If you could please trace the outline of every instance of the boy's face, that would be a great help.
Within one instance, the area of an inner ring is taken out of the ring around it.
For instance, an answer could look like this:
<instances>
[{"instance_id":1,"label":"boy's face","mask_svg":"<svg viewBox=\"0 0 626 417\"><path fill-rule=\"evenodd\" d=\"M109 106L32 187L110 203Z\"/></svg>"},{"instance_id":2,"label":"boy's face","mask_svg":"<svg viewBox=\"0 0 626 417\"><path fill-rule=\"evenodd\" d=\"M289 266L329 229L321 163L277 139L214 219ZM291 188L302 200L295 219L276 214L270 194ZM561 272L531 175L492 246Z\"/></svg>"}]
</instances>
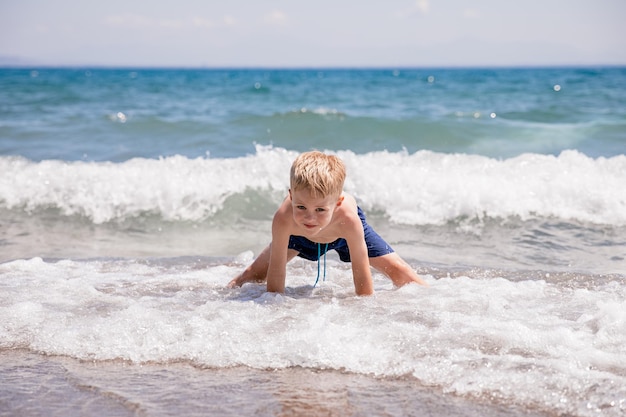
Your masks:
<instances>
[{"instance_id":1,"label":"boy's face","mask_svg":"<svg viewBox=\"0 0 626 417\"><path fill-rule=\"evenodd\" d=\"M290 190L293 212L293 217L296 224L304 231L306 236L314 236L330 224L335 211L341 204L343 198L335 196L319 197L313 197L308 189L294 191Z\"/></svg>"}]
</instances>

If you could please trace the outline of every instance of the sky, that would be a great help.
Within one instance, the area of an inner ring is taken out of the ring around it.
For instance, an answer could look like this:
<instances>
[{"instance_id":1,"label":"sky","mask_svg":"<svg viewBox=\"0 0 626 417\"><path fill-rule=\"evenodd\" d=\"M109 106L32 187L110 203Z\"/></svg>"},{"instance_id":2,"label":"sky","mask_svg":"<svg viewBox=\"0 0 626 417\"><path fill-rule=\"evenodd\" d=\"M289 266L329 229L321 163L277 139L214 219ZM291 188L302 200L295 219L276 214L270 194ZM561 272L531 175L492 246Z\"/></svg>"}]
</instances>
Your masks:
<instances>
[{"instance_id":1,"label":"sky","mask_svg":"<svg viewBox=\"0 0 626 417\"><path fill-rule=\"evenodd\" d=\"M74 0L0 0L0 65L103 66L148 67L376 67L626 65L626 0L324 0L308 1L286 0L116 0L96 1Z\"/></svg>"}]
</instances>

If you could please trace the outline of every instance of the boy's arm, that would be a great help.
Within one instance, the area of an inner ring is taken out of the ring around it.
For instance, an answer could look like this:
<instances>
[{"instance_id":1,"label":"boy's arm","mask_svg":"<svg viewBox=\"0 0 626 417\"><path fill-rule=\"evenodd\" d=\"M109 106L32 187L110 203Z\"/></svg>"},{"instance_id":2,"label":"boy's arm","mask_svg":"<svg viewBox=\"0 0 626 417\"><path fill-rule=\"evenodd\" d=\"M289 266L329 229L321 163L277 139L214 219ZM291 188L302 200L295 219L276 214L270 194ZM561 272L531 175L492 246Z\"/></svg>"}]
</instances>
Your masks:
<instances>
[{"instance_id":1,"label":"boy's arm","mask_svg":"<svg viewBox=\"0 0 626 417\"><path fill-rule=\"evenodd\" d=\"M350 254L355 291L357 295L370 295L374 293L373 284L367 248L364 237L363 226L359 217L356 216L346 223L346 229L345 234Z\"/></svg>"},{"instance_id":2,"label":"boy's arm","mask_svg":"<svg viewBox=\"0 0 626 417\"><path fill-rule=\"evenodd\" d=\"M286 266L288 258L288 249L291 214L287 211L291 209L291 206L283 204L274 216L272 224L272 238L270 258L267 274L267 291L270 292L284 293L285 288L286 270Z\"/></svg>"}]
</instances>

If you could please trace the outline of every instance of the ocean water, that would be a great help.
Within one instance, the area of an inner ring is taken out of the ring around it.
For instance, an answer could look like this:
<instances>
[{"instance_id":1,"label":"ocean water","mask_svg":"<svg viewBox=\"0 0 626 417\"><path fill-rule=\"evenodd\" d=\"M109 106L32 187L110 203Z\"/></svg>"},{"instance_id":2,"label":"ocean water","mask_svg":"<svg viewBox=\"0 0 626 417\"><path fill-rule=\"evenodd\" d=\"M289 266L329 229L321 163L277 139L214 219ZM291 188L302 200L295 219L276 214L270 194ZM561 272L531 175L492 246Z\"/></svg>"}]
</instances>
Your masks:
<instances>
[{"instance_id":1,"label":"ocean water","mask_svg":"<svg viewBox=\"0 0 626 417\"><path fill-rule=\"evenodd\" d=\"M76 408L93 415L483 415L620 416L626 408L626 68L208 70L0 68L0 415L65 415ZM338 154L349 168L345 191L354 195L377 231L431 284L396 288L380 274L374 274L375 296L355 297L349 265L329 254L327 280L313 289L318 265L298 258L289 264L285 295L268 294L260 283L233 289L224 288L269 243L272 214L287 192L289 166L298 153L314 148Z\"/></svg>"}]
</instances>

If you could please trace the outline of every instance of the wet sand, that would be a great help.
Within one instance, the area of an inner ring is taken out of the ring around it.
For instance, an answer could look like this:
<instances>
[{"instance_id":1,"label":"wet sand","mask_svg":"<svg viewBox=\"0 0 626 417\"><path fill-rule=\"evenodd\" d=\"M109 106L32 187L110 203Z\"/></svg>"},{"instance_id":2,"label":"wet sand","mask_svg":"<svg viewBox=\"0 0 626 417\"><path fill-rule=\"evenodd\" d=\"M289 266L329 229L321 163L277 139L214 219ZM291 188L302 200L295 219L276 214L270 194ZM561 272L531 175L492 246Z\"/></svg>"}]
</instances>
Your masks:
<instances>
[{"instance_id":1,"label":"wet sand","mask_svg":"<svg viewBox=\"0 0 626 417\"><path fill-rule=\"evenodd\" d=\"M442 392L436 387L425 387L414 378L383 378L326 370L311 370L297 367L277 370L261 370L244 367L212 369L194 367L191 363L149 364L132 364L120 362L86 362L64 357L49 357L22 350L1 350L0 355L0 416L35 416L241 416L386 416L507 417L548 415L511 405L489 404L487 399L466 399Z\"/></svg>"}]
</instances>

